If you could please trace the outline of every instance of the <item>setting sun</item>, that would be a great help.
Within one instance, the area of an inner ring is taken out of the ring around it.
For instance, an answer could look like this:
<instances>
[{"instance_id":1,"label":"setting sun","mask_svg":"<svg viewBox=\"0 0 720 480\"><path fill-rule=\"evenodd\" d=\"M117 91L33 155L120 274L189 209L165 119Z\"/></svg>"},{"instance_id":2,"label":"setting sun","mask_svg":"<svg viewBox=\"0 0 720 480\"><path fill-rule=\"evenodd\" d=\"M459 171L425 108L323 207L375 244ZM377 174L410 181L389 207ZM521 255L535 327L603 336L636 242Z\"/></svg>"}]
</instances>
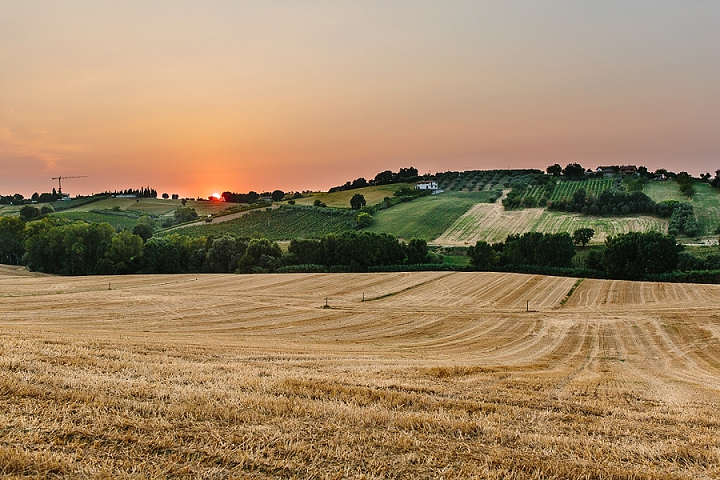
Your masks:
<instances>
[{"instance_id":1,"label":"setting sun","mask_svg":"<svg viewBox=\"0 0 720 480\"><path fill-rule=\"evenodd\" d=\"M211 200L215 200L217 201L222 200L222 196L218 193L213 193L210 197Z\"/></svg>"}]
</instances>

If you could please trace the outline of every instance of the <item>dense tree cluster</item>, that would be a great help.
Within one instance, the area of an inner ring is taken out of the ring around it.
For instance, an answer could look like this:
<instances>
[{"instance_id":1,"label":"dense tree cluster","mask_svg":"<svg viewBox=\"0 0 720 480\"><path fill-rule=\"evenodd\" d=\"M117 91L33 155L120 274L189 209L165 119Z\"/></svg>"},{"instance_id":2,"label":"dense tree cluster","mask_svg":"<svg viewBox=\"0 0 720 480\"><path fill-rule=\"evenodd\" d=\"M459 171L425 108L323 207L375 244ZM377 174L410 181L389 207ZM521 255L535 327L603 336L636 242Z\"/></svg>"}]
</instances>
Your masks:
<instances>
[{"instance_id":1,"label":"dense tree cluster","mask_svg":"<svg viewBox=\"0 0 720 480\"><path fill-rule=\"evenodd\" d=\"M672 212L670 216L669 223L668 233L674 236L679 234L683 234L689 236L697 236L700 232L700 227L694 214L694 210L691 204L684 202L668 202L672 208Z\"/></svg>"},{"instance_id":2,"label":"dense tree cluster","mask_svg":"<svg viewBox=\"0 0 720 480\"><path fill-rule=\"evenodd\" d=\"M291 256L291 263L324 265L325 267L344 266L353 271L366 271L371 266L394 265L403 263L406 256L405 248L394 237L386 234L377 234L366 232L347 231L340 234L330 234L319 239L295 240L291 241L288 251Z\"/></svg>"},{"instance_id":3,"label":"dense tree cluster","mask_svg":"<svg viewBox=\"0 0 720 480\"><path fill-rule=\"evenodd\" d=\"M4 196L0 196L0 204L8 204L19 205L25 203L25 198L22 194L16 193L16 194Z\"/></svg>"},{"instance_id":4,"label":"dense tree cluster","mask_svg":"<svg viewBox=\"0 0 720 480\"><path fill-rule=\"evenodd\" d=\"M609 237L605 243L606 248L602 255L602 265L605 271L613 278L640 279L649 274L660 274L675 270L678 262L678 256L683 247L677 244L674 237L656 232L631 232L613 237Z\"/></svg>"},{"instance_id":5,"label":"dense tree cluster","mask_svg":"<svg viewBox=\"0 0 720 480\"><path fill-rule=\"evenodd\" d=\"M720 190L720 169L719 169L715 171L715 176L714 178L710 183L713 188L719 188Z\"/></svg>"},{"instance_id":6,"label":"dense tree cluster","mask_svg":"<svg viewBox=\"0 0 720 480\"><path fill-rule=\"evenodd\" d=\"M245 194L241 193L235 193L226 191L221 194L222 199L227 202L238 203L245 203L249 204L256 203L260 199L260 195L256 191L251 191Z\"/></svg>"},{"instance_id":7,"label":"dense tree cluster","mask_svg":"<svg viewBox=\"0 0 720 480\"><path fill-rule=\"evenodd\" d=\"M42 216L53 212L54 210L48 205L44 205L40 208L30 205L24 205L19 211L20 219L26 222L36 219Z\"/></svg>"},{"instance_id":8,"label":"dense tree cluster","mask_svg":"<svg viewBox=\"0 0 720 480\"><path fill-rule=\"evenodd\" d=\"M657 206L654 201L642 192L626 192L615 190L606 190L597 196L588 193L582 188L575 191L571 199L567 200L552 202L548 202L548 209L565 211L570 212L580 212L584 214L595 215L619 215L642 214L654 214L658 213Z\"/></svg>"},{"instance_id":9,"label":"dense tree cluster","mask_svg":"<svg viewBox=\"0 0 720 480\"><path fill-rule=\"evenodd\" d=\"M413 265L442 262L441 258L428 250L425 240L414 239L406 244L387 234L351 231L323 236L318 239L298 239L291 241L288 252L284 255L278 244L267 239L247 238L226 234L216 238L206 237L193 238L175 233L161 237L152 237L152 226L146 222L140 223L132 232L127 230L117 231L108 223L89 223L50 217L27 223L16 217L0 217L0 263L25 264L32 270L64 275L151 273L163 274L193 272L220 273L263 273L300 265L314 265L327 270L366 271L370 268L398 265Z\"/></svg>"},{"instance_id":10,"label":"dense tree cluster","mask_svg":"<svg viewBox=\"0 0 720 480\"><path fill-rule=\"evenodd\" d=\"M490 270L495 266L514 265L528 265L546 267L570 267L576 251L574 241L568 233L545 234L537 232L528 232L522 235L511 235L507 237L506 241L490 245L483 241L478 242L467 251L473 266L479 269Z\"/></svg>"},{"instance_id":11,"label":"dense tree cluster","mask_svg":"<svg viewBox=\"0 0 720 480\"><path fill-rule=\"evenodd\" d=\"M23 245L25 238L25 222L19 218L7 216L0 216L0 263L15 265L20 265L25 251Z\"/></svg>"},{"instance_id":12,"label":"dense tree cluster","mask_svg":"<svg viewBox=\"0 0 720 480\"><path fill-rule=\"evenodd\" d=\"M416 181L419 179L418 170L412 166L407 168L400 168L397 173L388 170L378 173L374 178L369 181L362 177L339 186L333 187L329 189L329 193L354 189L377 185L382 185L398 183L407 183Z\"/></svg>"},{"instance_id":13,"label":"dense tree cluster","mask_svg":"<svg viewBox=\"0 0 720 480\"><path fill-rule=\"evenodd\" d=\"M676 178L676 182L681 193L688 198L692 197L695 192L694 187L695 180L686 172L680 172Z\"/></svg>"}]
</instances>

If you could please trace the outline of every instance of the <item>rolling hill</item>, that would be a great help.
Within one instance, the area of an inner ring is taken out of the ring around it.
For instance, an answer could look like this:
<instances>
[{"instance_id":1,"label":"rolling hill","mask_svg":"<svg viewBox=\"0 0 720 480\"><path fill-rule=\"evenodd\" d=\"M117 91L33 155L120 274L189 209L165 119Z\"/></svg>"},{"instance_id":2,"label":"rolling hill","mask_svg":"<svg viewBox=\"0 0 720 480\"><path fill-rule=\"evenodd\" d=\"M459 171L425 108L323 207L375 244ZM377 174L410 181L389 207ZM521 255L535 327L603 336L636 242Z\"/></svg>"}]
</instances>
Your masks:
<instances>
[{"instance_id":1,"label":"rolling hill","mask_svg":"<svg viewBox=\"0 0 720 480\"><path fill-rule=\"evenodd\" d=\"M668 231L668 220L646 215L622 216L592 216L530 208L505 210L499 202L491 204L487 201L501 188L507 189L515 182L532 182L537 173L527 174L517 170L512 175L502 171L468 171L437 174L448 192L399 204L374 214L374 223L366 230L377 233L388 233L402 239L420 238L439 246L465 246L483 240L490 242L503 241L508 235L532 231L547 233L572 232L579 228L592 228L597 232L592 243L599 243L609 236L631 231ZM257 215L236 215L226 222L176 228L173 232L193 235L221 235L224 231L285 241L295 236L311 237L355 228L349 209L350 198L356 194L364 195L368 205L378 204L401 188L412 184L391 184L331 193L317 193L294 200L297 206L310 206L318 199L329 207L325 212L311 212L300 209ZM154 215L162 224L182 203L178 200L108 198L55 213L66 218L96 222L106 221L118 229L132 228L140 215ZM667 200L684 201L692 203L701 231L699 238L705 241L714 241L718 238L714 232L720 227L720 194L705 183L695 183L695 195L689 199L681 195L674 181L650 181L644 187L644 191L655 203ZM579 187L596 193L605 189L622 188L621 182L610 179L591 179L578 182L561 180L548 194L541 185L531 185L524 194L539 200L545 196L552 199L566 198ZM187 206L194 208L201 217L219 212L238 204L188 201ZM19 207L7 205L0 208L0 215L17 215ZM679 237L683 243L698 242L695 238Z\"/></svg>"}]
</instances>

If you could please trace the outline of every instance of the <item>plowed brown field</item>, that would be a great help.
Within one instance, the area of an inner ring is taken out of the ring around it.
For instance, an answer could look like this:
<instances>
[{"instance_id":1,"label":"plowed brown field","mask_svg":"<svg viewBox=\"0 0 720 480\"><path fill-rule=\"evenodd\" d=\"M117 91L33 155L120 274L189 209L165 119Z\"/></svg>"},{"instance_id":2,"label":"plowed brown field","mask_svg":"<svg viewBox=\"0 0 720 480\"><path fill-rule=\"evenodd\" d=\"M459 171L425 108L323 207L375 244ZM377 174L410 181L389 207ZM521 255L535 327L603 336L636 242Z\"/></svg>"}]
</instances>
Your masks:
<instances>
[{"instance_id":1,"label":"plowed brown field","mask_svg":"<svg viewBox=\"0 0 720 480\"><path fill-rule=\"evenodd\" d=\"M0 474L7 476L334 478L720 478L720 286L584 280L516 274L441 272L368 274L201 275L101 277L28 277L19 269L1 269L0 274Z\"/></svg>"}]
</instances>

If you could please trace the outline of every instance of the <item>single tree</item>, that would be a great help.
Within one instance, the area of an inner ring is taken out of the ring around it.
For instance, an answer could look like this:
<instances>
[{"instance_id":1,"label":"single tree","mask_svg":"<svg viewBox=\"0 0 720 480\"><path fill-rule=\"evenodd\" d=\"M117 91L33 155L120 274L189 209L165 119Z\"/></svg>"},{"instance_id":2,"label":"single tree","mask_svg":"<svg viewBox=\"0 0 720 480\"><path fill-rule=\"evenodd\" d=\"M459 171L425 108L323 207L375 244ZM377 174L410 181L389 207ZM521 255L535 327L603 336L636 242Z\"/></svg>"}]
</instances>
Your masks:
<instances>
[{"instance_id":1,"label":"single tree","mask_svg":"<svg viewBox=\"0 0 720 480\"><path fill-rule=\"evenodd\" d=\"M556 176L560 176L562 172L562 167L557 163L555 164L547 167L546 172L551 175Z\"/></svg>"},{"instance_id":2,"label":"single tree","mask_svg":"<svg viewBox=\"0 0 720 480\"><path fill-rule=\"evenodd\" d=\"M354 194L350 201L351 208L355 210L359 210L360 209L366 205L366 201L363 195L361 194Z\"/></svg>"},{"instance_id":3,"label":"single tree","mask_svg":"<svg viewBox=\"0 0 720 480\"><path fill-rule=\"evenodd\" d=\"M573 240L576 245L580 245L584 247L588 244L590 240L594 237L595 233L594 229L590 228L581 228L573 231Z\"/></svg>"},{"instance_id":4,"label":"single tree","mask_svg":"<svg viewBox=\"0 0 720 480\"><path fill-rule=\"evenodd\" d=\"M365 228L370 226L373 222L373 216L366 212L360 212L356 217L356 222L358 226L358 228Z\"/></svg>"},{"instance_id":5,"label":"single tree","mask_svg":"<svg viewBox=\"0 0 720 480\"><path fill-rule=\"evenodd\" d=\"M152 237L154 232L154 228L150 225L146 223L137 223L133 229L132 233L140 237L143 241L145 243Z\"/></svg>"},{"instance_id":6,"label":"single tree","mask_svg":"<svg viewBox=\"0 0 720 480\"><path fill-rule=\"evenodd\" d=\"M283 200L285 193L281 190L274 190L271 195L271 197L274 202L278 202Z\"/></svg>"},{"instance_id":7,"label":"single tree","mask_svg":"<svg viewBox=\"0 0 720 480\"><path fill-rule=\"evenodd\" d=\"M42 215L39 209L30 205L26 205L21 208L19 212L20 218L24 221L30 221Z\"/></svg>"},{"instance_id":8,"label":"single tree","mask_svg":"<svg viewBox=\"0 0 720 480\"><path fill-rule=\"evenodd\" d=\"M174 218L178 223L182 223L197 219L198 215L194 208L188 207L181 207L174 211Z\"/></svg>"},{"instance_id":9,"label":"single tree","mask_svg":"<svg viewBox=\"0 0 720 480\"><path fill-rule=\"evenodd\" d=\"M585 171L581 165L577 163L573 163L568 165L561 171L567 177L580 177L584 175Z\"/></svg>"}]
</instances>

